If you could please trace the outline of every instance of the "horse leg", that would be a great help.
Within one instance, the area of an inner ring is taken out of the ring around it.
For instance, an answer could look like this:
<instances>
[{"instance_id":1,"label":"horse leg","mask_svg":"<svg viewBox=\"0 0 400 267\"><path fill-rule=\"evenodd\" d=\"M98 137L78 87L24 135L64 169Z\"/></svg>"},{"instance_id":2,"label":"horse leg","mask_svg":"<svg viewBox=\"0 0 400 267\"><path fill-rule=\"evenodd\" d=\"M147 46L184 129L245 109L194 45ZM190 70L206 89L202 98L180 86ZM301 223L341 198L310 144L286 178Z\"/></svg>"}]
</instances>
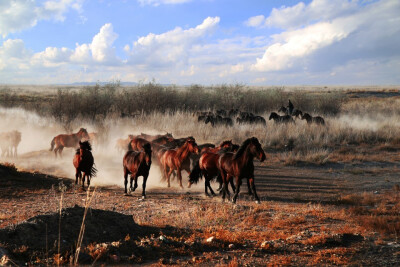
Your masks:
<instances>
[{"instance_id":1,"label":"horse leg","mask_svg":"<svg viewBox=\"0 0 400 267\"><path fill-rule=\"evenodd\" d=\"M85 178L87 174L85 173L87 172L83 172L82 179L82 189L84 189Z\"/></svg>"},{"instance_id":2,"label":"horse leg","mask_svg":"<svg viewBox=\"0 0 400 267\"><path fill-rule=\"evenodd\" d=\"M236 179L236 190L232 200L233 203L236 203L236 200L239 194L240 190L240 186L242 182L240 178L238 176Z\"/></svg>"},{"instance_id":3,"label":"horse leg","mask_svg":"<svg viewBox=\"0 0 400 267\"><path fill-rule=\"evenodd\" d=\"M179 183L182 190L183 188L182 181L182 177L181 170L179 167L177 170L177 174L179 181Z\"/></svg>"},{"instance_id":4,"label":"horse leg","mask_svg":"<svg viewBox=\"0 0 400 267\"><path fill-rule=\"evenodd\" d=\"M236 188L233 181L233 178L229 180L230 182L231 187L233 192L235 192ZM229 194L229 189L228 192Z\"/></svg>"},{"instance_id":5,"label":"horse leg","mask_svg":"<svg viewBox=\"0 0 400 267\"><path fill-rule=\"evenodd\" d=\"M76 179L75 184L77 185L78 184L78 180L80 177L80 172L77 168L76 170L76 174L75 175Z\"/></svg>"},{"instance_id":6,"label":"horse leg","mask_svg":"<svg viewBox=\"0 0 400 267\"><path fill-rule=\"evenodd\" d=\"M90 182L91 178L90 175L87 175L87 184L88 188L90 186Z\"/></svg>"},{"instance_id":7,"label":"horse leg","mask_svg":"<svg viewBox=\"0 0 400 267\"><path fill-rule=\"evenodd\" d=\"M249 195L253 195L253 194L250 183L250 179L247 179L248 194Z\"/></svg>"},{"instance_id":8,"label":"horse leg","mask_svg":"<svg viewBox=\"0 0 400 267\"><path fill-rule=\"evenodd\" d=\"M62 146L61 146L58 151L59 153L60 158L62 158L62 152L64 147Z\"/></svg>"},{"instance_id":9,"label":"horse leg","mask_svg":"<svg viewBox=\"0 0 400 267\"><path fill-rule=\"evenodd\" d=\"M148 176L148 174L143 176L142 192L142 199L145 199L146 197L145 191L146 187L147 180Z\"/></svg>"},{"instance_id":10,"label":"horse leg","mask_svg":"<svg viewBox=\"0 0 400 267\"><path fill-rule=\"evenodd\" d=\"M170 175L172 174L173 170L171 167L168 173L167 172L166 167L165 170L165 175L168 183L168 187L170 187Z\"/></svg>"},{"instance_id":11,"label":"horse leg","mask_svg":"<svg viewBox=\"0 0 400 267\"><path fill-rule=\"evenodd\" d=\"M127 191L128 177L128 171L125 167L124 170L124 181L125 191L125 195L127 195Z\"/></svg>"},{"instance_id":12,"label":"horse leg","mask_svg":"<svg viewBox=\"0 0 400 267\"><path fill-rule=\"evenodd\" d=\"M256 201L256 203L260 204L260 200L256 192L255 184L254 182L254 178L250 178L249 181L251 188L253 192L254 197Z\"/></svg>"},{"instance_id":13,"label":"horse leg","mask_svg":"<svg viewBox=\"0 0 400 267\"><path fill-rule=\"evenodd\" d=\"M209 180L208 174L204 174L205 184L205 195L208 196L209 196L208 192Z\"/></svg>"},{"instance_id":14,"label":"horse leg","mask_svg":"<svg viewBox=\"0 0 400 267\"><path fill-rule=\"evenodd\" d=\"M207 187L208 185L208 189L209 188L212 195L213 196L215 196L216 195L212 188L210 184L211 179L209 177L205 177L206 185Z\"/></svg>"},{"instance_id":15,"label":"horse leg","mask_svg":"<svg viewBox=\"0 0 400 267\"><path fill-rule=\"evenodd\" d=\"M222 195L222 202L226 201L225 200L226 194L228 188L228 184L226 178L227 178L224 172L221 169L221 176L223 184Z\"/></svg>"},{"instance_id":16,"label":"horse leg","mask_svg":"<svg viewBox=\"0 0 400 267\"><path fill-rule=\"evenodd\" d=\"M131 191L134 192L138 186L137 182L138 178L138 177L137 173L132 173L131 176ZM132 189L132 177L134 177L134 186Z\"/></svg>"}]
</instances>

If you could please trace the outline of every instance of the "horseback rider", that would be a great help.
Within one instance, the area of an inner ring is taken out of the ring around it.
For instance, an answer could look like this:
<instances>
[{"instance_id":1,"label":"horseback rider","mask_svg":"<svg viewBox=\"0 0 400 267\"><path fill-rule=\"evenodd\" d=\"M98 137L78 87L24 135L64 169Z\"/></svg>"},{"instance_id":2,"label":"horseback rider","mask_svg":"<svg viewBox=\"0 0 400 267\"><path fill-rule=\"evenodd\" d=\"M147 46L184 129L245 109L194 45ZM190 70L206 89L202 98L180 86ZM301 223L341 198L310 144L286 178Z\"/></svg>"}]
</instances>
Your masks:
<instances>
[{"instance_id":1,"label":"horseback rider","mask_svg":"<svg viewBox=\"0 0 400 267\"><path fill-rule=\"evenodd\" d=\"M294 108L294 106L290 100L289 98L287 109L287 113L288 115L292 115Z\"/></svg>"}]
</instances>

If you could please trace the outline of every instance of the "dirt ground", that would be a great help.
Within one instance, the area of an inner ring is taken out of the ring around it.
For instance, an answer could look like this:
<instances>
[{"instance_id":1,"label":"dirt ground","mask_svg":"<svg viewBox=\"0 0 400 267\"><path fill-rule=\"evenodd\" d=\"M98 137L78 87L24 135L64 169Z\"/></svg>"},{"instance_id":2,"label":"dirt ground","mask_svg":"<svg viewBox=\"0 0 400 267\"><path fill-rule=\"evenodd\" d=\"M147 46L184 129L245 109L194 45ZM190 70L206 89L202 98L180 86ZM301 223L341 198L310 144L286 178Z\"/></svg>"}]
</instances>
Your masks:
<instances>
[{"instance_id":1,"label":"dirt ground","mask_svg":"<svg viewBox=\"0 0 400 267\"><path fill-rule=\"evenodd\" d=\"M179 189L175 180L172 188L168 188L153 176L145 200L141 200L141 189L129 196L123 196L122 177L116 178L116 186L94 185L89 192L94 195L85 219L85 227L78 262L82 264L109 265L143 264L148 265L202 265L206 266L325 265L343 265L398 266L400 262L400 245L397 238L399 228L399 201L400 170L397 163L380 163L376 162L347 164L336 163L323 166L302 165L289 167L277 162L267 162L256 165L256 187L262 203L256 205L248 195L245 183L242 187L241 194L236 205L229 202L222 203L220 197L209 198L204 196L203 181L193 188ZM16 167L23 171L17 171L12 164L0 165L0 258L8 265L27 265L68 264L73 261L76 250L87 198L87 192L74 185L72 179L37 172L34 168L20 167L17 162ZM370 224L371 219L377 219L380 225ZM50 168L47 173L59 172ZM391 218L383 222L378 218ZM60 202L63 209L60 217ZM45 160L55 160L50 157ZM379 209L379 213L372 213Z\"/></svg>"}]
</instances>

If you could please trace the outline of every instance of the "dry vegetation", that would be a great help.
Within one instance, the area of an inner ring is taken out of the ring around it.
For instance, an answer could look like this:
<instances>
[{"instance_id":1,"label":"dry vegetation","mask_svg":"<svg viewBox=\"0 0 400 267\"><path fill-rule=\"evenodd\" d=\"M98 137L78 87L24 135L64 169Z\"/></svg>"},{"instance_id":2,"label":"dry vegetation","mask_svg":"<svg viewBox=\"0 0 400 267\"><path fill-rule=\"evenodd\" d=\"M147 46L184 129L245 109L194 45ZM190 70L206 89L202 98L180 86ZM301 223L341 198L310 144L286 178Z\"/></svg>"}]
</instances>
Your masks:
<instances>
[{"instance_id":1,"label":"dry vegetation","mask_svg":"<svg viewBox=\"0 0 400 267\"><path fill-rule=\"evenodd\" d=\"M5 89L0 92L1 115L11 117L20 114L21 108L40 114L40 118L28 117L40 126L29 134L41 133L45 146L24 151L18 160L0 166L0 259L3 247L7 250L5 255L17 264L47 265L68 264L76 259L77 243L83 217L86 195L71 184L72 180L49 175L73 177L71 158L54 161L51 155L39 149L48 149L49 139L56 131L77 129L83 125L102 134L102 144L94 153L101 180L107 176L117 176L117 185L122 186L122 175L113 171L106 163L120 166L120 155L114 151L114 139L142 132L171 132L178 137L194 135L198 143L209 142L218 143L224 139L232 139L238 144L250 136L258 137L267 153L267 161L256 165L256 185L263 203L256 205L243 191L237 205L221 203L220 198L204 198L202 185L195 190L166 189L163 184L150 186L147 200L141 202L135 193L132 197L123 196L121 187L109 186L97 187L85 220L85 227L78 262L82 264L120 264L232 266L294 266L347 265L394 266L399 264L400 206L399 154L400 146L400 95L398 90L317 90L290 91L284 88L250 88L240 85L223 85L210 88L194 85L189 88L168 87L151 83L125 89L117 84L79 88L50 89L43 92ZM269 113L285 104L288 98L298 107L305 111L324 116L327 122L325 127L309 125L298 119L294 125L276 125L267 120L267 126L235 124L233 128L215 127L198 123L192 111L236 108L251 111L268 118ZM61 224L58 228L61 196L62 201ZM294 145L293 151L288 151L287 144L292 141ZM42 161L32 161L35 156L40 156ZM61 238L60 251L56 241ZM61 164L67 170L60 173Z\"/></svg>"}]
</instances>

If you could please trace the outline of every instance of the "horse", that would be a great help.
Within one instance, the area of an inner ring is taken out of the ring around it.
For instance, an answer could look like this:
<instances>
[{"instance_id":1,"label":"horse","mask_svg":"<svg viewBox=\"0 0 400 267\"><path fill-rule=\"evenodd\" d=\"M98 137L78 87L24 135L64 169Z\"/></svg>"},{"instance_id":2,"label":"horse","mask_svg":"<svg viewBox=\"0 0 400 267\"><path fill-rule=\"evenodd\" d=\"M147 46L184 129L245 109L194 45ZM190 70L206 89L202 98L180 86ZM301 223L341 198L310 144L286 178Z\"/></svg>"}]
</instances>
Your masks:
<instances>
[{"instance_id":1,"label":"horse","mask_svg":"<svg viewBox=\"0 0 400 267\"><path fill-rule=\"evenodd\" d=\"M235 193L231 202L235 203L239 193L241 184L243 178L247 178L250 186L250 188L257 203L260 203L260 200L256 192L254 181L254 165L253 160L256 156L262 163L266 158L265 153L256 137L251 137L244 141L237 152L235 153L228 152L221 155L219 159L219 165L218 167L220 171L222 180L224 184L222 199L225 200L225 196L228 191L228 184L231 180L235 178L236 182L236 188Z\"/></svg>"},{"instance_id":2,"label":"horse","mask_svg":"<svg viewBox=\"0 0 400 267\"><path fill-rule=\"evenodd\" d=\"M17 149L19 144L21 140L21 133L18 131L14 130L14 131L2 133L0 135L0 146L2 150L2 156L6 156L17 157Z\"/></svg>"},{"instance_id":3,"label":"horse","mask_svg":"<svg viewBox=\"0 0 400 267\"><path fill-rule=\"evenodd\" d=\"M231 140L225 140L220 145L215 148L202 151L201 155L197 162L196 162L189 175L189 183L188 187L190 188L192 184L198 182L202 175L205 177L205 195L209 197L208 190L209 188L211 193L214 197L215 194L213 190L210 185L210 181L216 176L221 185L223 181L220 179L218 165L219 156L221 155L220 151L225 151L223 152L232 151L233 145ZM232 180L231 187L235 188Z\"/></svg>"},{"instance_id":4,"label":"horse","mask_svg":"<svg viewBox=\"0 0 400 267\"><path fill-rule=\"evenodd\" d=\"M134 150L132 151L138 151L143 149L145 144L149 144L150 146L150 142L142 138L138 137L135 137L129 142L128 147L128 151Z\"/></svg>"},{"instance_id":5,"label":"horse","mask_svg":"<svg viewBox=\"0 0 400 267\"><path fill-rule=\"evenodd\" d=\"M116 142L116 146L115 144L116 149L120 152L122 151L124 152L128 150L128 147L130 142L134 137L134 136L130 134L127 139L118 139Z\"/></svg>"},{"instance_id":6,"label":"horse","mask_svg":"<svg viewBox=\"0 0 400 267\"><path fill-rule=\"evenodd\" d=\"M125 194L126 196L127 194L128 175L130 174L130 191L134 192L138 186L137 181L139 176L143 176L142 193L143 200L146 196L145 192L147 179L148 179L149 171L151 166L152 160L151 162L152 151L150 143L143 144L143 150L137 151L127 151L123 159L124 176ZM132 183L133 179L135 180L134 186L132 189Z\"/></svg>"},{"instance_id":7,"label":"horse","mask_svg":"<svg viewBox=\"0 0 400 267\"><path fill-rule=\"evenodd\" d=\"M80 129L77 133L73 134L62 134L58 135L52 139L50 151L53 151L53 148L55 153L55 157L57 157L57 153L58 151L61 158L62 156L62 152L64 147L70 147L74 148L78 147L80 141L83 139L89 140L89 136L87 131L83 128L80 128Z\"/></svg>"},{"instance_id":8,"label":"horse","mask_svg":"<svg viewBox=\"0 0 400 267\"><path fill-rule=\"evenodd\" d=\"M287 114L288 110L286 107L282 106L278 109L278 113L282 113L286 115L289 115Z\"/></svg>"},{"instance_id":9,"label":"horse","mask_svg":"<svg viewBox=\"0 0 400 267\"><path fill-rule=\"evenodd\" d=\"M223 117L219 115L215 116L207 116L205 120L204 119L205 124L211 123L211 124L213 127L217 125L232 126L233 126L233 122L231 118L227 117Z\"/></svg>"},{"instance_id":10,"label":"horse","mask_svg":"<svg viewBox=\"0 0 400 267\"><path fill-rule=\"evenodd\" d=\"M180 185L181 188L183 188L182 183L182 175L181 177L182 164L187 157L192 153L198 154L199 150L194 138L187 138L183 145L175 149L161 149L158 153L159 161L163 169L164 177L168 183L168 187L170 187L170 176L174 170L176 170Z\"/></svg>"},{"instance_id":11,"label":"horse","mask_svg":"<svg viewBox=\"0 0 400 267\"><path fill-rule=\"evenodd\" d=\"M158 134L160 135L150 135L143 133L141 133L141 134L136 137L138 137L142 138L150 142L154 141L156 139L163 138L161 137L169 138L173 138L172 134L171 133L167 133L162 135Z\"/></svg>"},{"instance_id":12,"label":"horse","mask_svg":"<svg viewBox=\"0 0 400 267\"><path fill-rule=\"evenodd\" d=\"M294 109L291 115L293 116L291 117L296 117L296 118L300 117L300 119L303 114L303 112L302 111L298 109Z\"/></svg>"},{"instance_id":13,"label":"horse","mask_svg":"<svg viewBox=\"0 0 400 267\"><path fill-rule=\"evenodd\" d=\"M325 122L323 118L319 116L312 117L310 114L306 113L303 114L305 115L302 115L301 119L304 120L304 119L306 120L308 124L314 123L318 125L325 125Z\"/></svg>"},{"instance_id":14,"label":"horse","mask_svg":"<svg viewBox=\"0 0 400 267\"><path fill-rule=\"evenodd\" d=\"M273 119L275 123L294 123L294 122L293 118L289 115L287 115L281 116L274 112L273 111L270 115L269 120Z\"/></svg>"},{"instance_id":15,"label":"horse","mask_svg":"<svg viewBox=\"0 0 400 267\"><path fill-rule=\"evenodd\" d=\"M90 185L90 181L92 177L96 176L97 170L94 166L94 160L93 156L91 152L92 149L90 144L88 140L83 142L79 141L79 147L81 147L77 149L75 154L73 158L73 164L76 170L76 174L75 175L76 179L75 184L78 184L79 179L82 183L82 189L84 189L85 176L86 178L87 176L87 184L88 188Z\"/></svg>"}]
</instances>

